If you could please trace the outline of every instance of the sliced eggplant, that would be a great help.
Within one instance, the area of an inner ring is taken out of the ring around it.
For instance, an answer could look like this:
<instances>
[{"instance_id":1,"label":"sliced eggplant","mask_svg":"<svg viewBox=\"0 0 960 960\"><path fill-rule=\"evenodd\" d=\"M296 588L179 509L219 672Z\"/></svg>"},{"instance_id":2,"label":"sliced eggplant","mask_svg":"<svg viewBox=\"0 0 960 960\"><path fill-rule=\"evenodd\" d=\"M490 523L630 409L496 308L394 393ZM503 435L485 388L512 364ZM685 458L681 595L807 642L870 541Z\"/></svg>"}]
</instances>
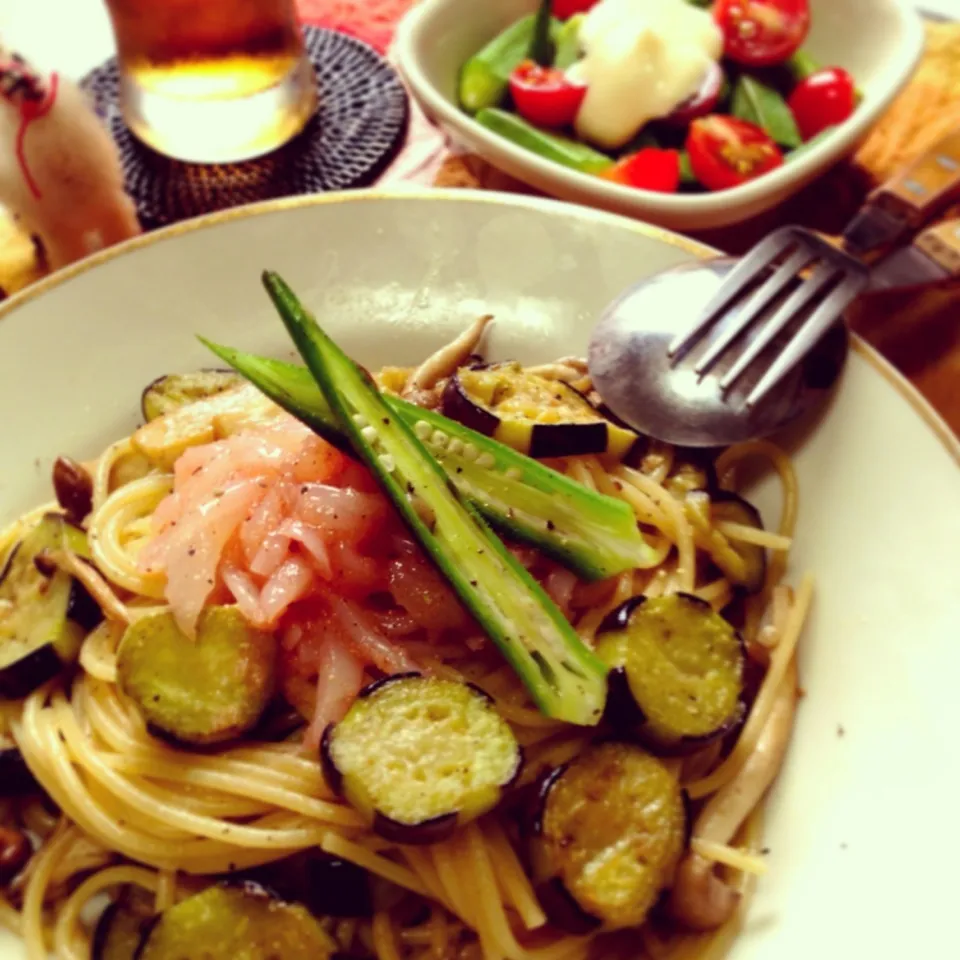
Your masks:
<instances>
[{"instance_id":1,"label":"sliced eggplant","mask_svg":"<svg viewBox=\"0 0 960 960\"><path fill-rule=\"evenodd\" d=\"M99 609L79 582L44 559L45 552L67 549L85 557L89 555L85 533L58 514L48 514L14 547L0 576L0 699L20 699L76 662L83 636L101 617Z\"/></svg>"},{"instance_id":2,"label":"sliced eggplant","mask_svg":"<svg viewBox=\"0 0 960 960\"><path fill-rule=\"evenodd\" d=\"M153 896L139 887L129 886L124 888L116 900L103 911L95 927L91 949L91 960L134 960L151 920L155 916Z\"/></svg>"},{"instance_id":3,"label":"sliced eggplant","mask_svg":"<svg viewBox=\"0 0 960 960\"><path fill-rule=\"evenodd\" d=\"M0 735L0 797L10 798L43 794L43 789L34 777L26 763L22 754L11 736Z\"/></svg>"},{"instance_id":4,"label":"sliced eggplant","mask_svg":"<svg viewBox=\"0 0 960 960\"><path fill-rule=\"evenodd\" d=\"M58 502L71 522L77 524L81 523L92 510L93 498L93 481L88 471L74 460L61 456L55 461L52 473L52 480L55 493Z\"/></svg>"},{"instance_id":5,"label":"sliced eggplant","mask_svg":"<svg viewBox=\"0 0 960 960\"><path fill-rule=\"evenodd\" d=\"M230 369L206 369L188 373L164 375L151 382L144 390L141 397L141 409L145 421L149 422L197 401L209 398L242 384L244 379Z\"/></svg>"},{"instance_id":6,"label":"sliced eggplant","mask_svg":"<svg viewBox=\"0 0 960 960\"><path fill-rule=\"evenodd\" d=\"M682 502L688 493L696 491L712 492L718 488L716 472L712 461L704 457L694 455L690 457L677 457L664 484L667 490Z\"/></svg>"},{"instance_id":7,"label":"sliced eggplant","mask_svg":"<svg viewBox=\"0 0 960 960\"><path fill-rule=\"evenodd\" d=\"M612 668L609 677L608 716L621 731L635 733L649 749L662 754L681 754L695 750L736 728L743 716L744 649L741 639L731 625L703 600L686 593L656 598L633 597L609 614L598 630L597 654Z\"/></svg>"},{"instance_id":8,"label":"sliced eggplant","mask_svg":"<svg viewBox=\"0 0 960 960\"><path fill-rule=\"evenodd\" d=\"M606 419L583 394L564 382L545 378L525 371L518 362L508 362L475 369L462 369L449 379L443 395L443 414L534 458L595 454L607 454L621 460L638 440L635 433Z\"/></svg>"},{"instance_id":9,"label":"sliced eggplant","mask_svg":"<svg viewBox=\"0 0 960 960\"><path fill-rule=\"evenodd\" d=\"M313 848L247 871L245 876L269 889L287 901L302 903L317 917L359 918L373 916L373 903L370 876L364 869L351 862L329 855L318 849Z\"/></svg>"},{"instance_id":10,"label":"sliced eggplant","mask_svg":"<svg viewBox=\"0 0 960 960\"><path fill-rule=\"evenodd\" d=\"M731 492L719 491L714 493L711 499L711 512L713 523L730 522L763 530L764 526L759 511L745 499ZM743 586L752 594L762 590L766 579L767 559L766 549L758 545L731 541L729 546L743 561L743 574L738 583Z\"/></svg>"},{"instance_id":11,"label":"sliced eggplant","mask_svg":"<svg viewBox=\"0 0 960 960\"><path fill-rule=\"evenodd\" d=\"M256 725L270 703L276 688L278 645L274 636L250 627L235 606L213 606L202 612L194 639L181 632L172 614L166 611L145 615L130 624L120 642L117 658L118 684L138 705L151 731L157 736L185 744L202 745L215 744L238 737Z\"/></svg>"},{"instance_id":12,"label":"sliced eggplant","mask_svg":"<svg viewBox=\"0 0 960 960\"><path fill-rule=\"evenodd\" d=\"M592 746L545 780L541 790L538 813L530 843L530 860L538 897L552 923L575 934L586 933L595 928L616 929L641 925L663 889L669 885L685 844L687 814L678 781L661 762L634 744L609 742Z\"/></svg>"},{"instance_id":13,"label":"sliced eggplant","mask_svg":"<svg viewBox=\"0 0 960 960\"><path fill-rule=\"evenodd\" d=\"M147 458L150 463L168 469L172 467L183 452L190 447L212 442L246 427L258 425L277 416L277 407L252 385L244 383L187 405L175 408L138 428L131 438L135 450Z\"/></svg>"},{"instance_id":14,"label":"sliced eggplant","mask_svg":"<svg viewBox=\"0 0 960 960\"><path fill-rule=\"evenodd\" d=\"M451 834L457 826L478 817L496 805L504 789L516 779L522 765L522 752L509 726L497 712L490 697L472 684L415 674L393 676L366 687L340 722L326 728L320 752L328 783L368 819L379 834L398 843L420 844L438 842Z\"/></svg>"},{"instance_id":15,"label":"sliced eggplant","mask_svg":"<svg viewBox=\"0 0 960 960\"><path fill-rule=\"evenodd\" d=\"M184 900L160 914L145 936L136 956L137 960L330 960L336 944L306 908L298 904L289 904L253 883L217 885Z\"/></svg>"}]
</instances>

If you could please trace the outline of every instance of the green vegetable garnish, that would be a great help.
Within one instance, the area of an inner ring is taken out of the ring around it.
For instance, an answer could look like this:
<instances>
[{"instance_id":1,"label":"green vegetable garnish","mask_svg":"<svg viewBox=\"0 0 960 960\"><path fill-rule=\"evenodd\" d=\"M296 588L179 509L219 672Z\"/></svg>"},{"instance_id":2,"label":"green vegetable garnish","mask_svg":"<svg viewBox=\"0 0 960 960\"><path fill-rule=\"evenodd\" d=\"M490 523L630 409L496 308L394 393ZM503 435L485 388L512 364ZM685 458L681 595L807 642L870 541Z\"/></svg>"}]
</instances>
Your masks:
<instances>
[{"instance_id":1,"label":"green vegetable garnish","mask_svg":"<svg viewBox=\"0 0 960 960\"><path fill-rule=\"evenodd\" d=\"M652 566L657 559L640 532L631 508L622 501L593 491L533 459L439 414L393 396L384 396L387 405L412 428L422 421L433 429L428 444L454 486L492 525L512 538L533 545L588 580L603 579L634 568ZM246 377L260 391L334 445L341 448L350 447L336 417L307 368L257 356L203 341L215 354ZM450 438L441 448L439 437Z\"/></svg>"},{"instance_id":2,"label":"green vegetable garnish","mask_svg":"<svg viewBox=\"0 0 960 960\"><path fill-rule=\"evenodd\" d=\"M480 110L476 117L478 123L524 149L566 167L586 173L597 174L611 167L614 161L608 156L578 141L552 134L533 126L514 114L495 108Z\"/></svg>"},{"instance_id":3,"label":"green vegetable garnish","mask_svg":"<svg viewBox=\"0 0 960 960\"><path fill-rule=\"evenodd\" d=\"M317 324L278 275L265 272L263 281L290 335L348 438L355 454L365 462L410 529L464 603L510 663L543 714L570 723L591 726L598 723L606 701L606 668L583 643L563 614L470 505L463 501L421 439L433 433L426 421L412 428L393 411L367 376Z\"/></svg>"},{"instance_id":4,"label":"green vegetable garnish","mask_svg":"<svg viewBox=\"0 0 960 960\"><path fill-rule=\"evenodd\" d=\"M789 149L797 147L803 142L792 112L784 99L771 87L748 75L742 75L738 80L734 89L731 112L734 116L752 123L761 128L778 144Z\"/></svg>"}]
</instances>

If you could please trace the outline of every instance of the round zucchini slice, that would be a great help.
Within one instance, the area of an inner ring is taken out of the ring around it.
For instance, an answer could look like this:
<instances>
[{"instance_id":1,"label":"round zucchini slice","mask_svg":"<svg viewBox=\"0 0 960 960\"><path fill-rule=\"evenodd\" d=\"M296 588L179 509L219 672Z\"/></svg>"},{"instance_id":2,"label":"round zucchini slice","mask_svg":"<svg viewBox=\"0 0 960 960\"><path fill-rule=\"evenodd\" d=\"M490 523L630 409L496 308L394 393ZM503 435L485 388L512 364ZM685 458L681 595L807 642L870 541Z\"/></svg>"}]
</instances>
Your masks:
<instances>
[{"instance_id":1,"label":"round zucchini slice","mask_svg":"<svg viewBox=\"0 0 960 960\"><path fill-rule=\"evenodd\" d=\"M381 836L399 843L423 844L436 842L450 835L460 825L485 813L497 804L504 789L516 779L522 764L522 750L488 694L470 684L417 674L401 674L375 683L363 690L342 720L326 729L320 751L328 783L366 817Z\"/></svg>"},{"instance_id":2,"label":"round zucchini slice","mask_svg":"<svg viewBox=\"0 0 960 960\"><path fill-rule=\"evenodd\" d=\"M730 624L701 599L684 593L649 599L642 596L631 598L610 614L598 630L597 655L610 666L608 704L608 714L616 726L636 734L652 751L662 754L683 754L697 749L734 729L743 717L744 652L742 640Z\"/></svg>"},{"instance_id":3,"label":"round zucchini slice","mask_svg":"<svg viewBox=\"0 0 960 960\"><path fill-rule=\"evenodd\" d=\"M608 454L620 459L626 455L638 439L635 433L606 419L584 395L566 383L525 372L518 362L510 362L478 368L461 368L448 382L443 393L443 414L534 458L595 454Z\"/></svg>"},{"instance_id":4,"label":"round zucchini slice","mask_svg":"<svg viewBox=\"0 0 960 960\"><path fill-rule=\"evenodd\" d=\"M196 639L188 638L178 627L171 612L162 612L143 616L128 627L121 640L117 656L118 684L138 705L151 731L157 736L185 744L208 745L236 738L254 727L270 703L276 687L278 645L274 636L251 628L235 606L209 607L199 618Z\"/></svg>"},{"instance_id":5,"label":"round zucchini slice","mask_svg":"<svg viewBox=\"0 0 960 960\"><path fill-rule=\"evenodd\" d=\"M330 960L336 945L305 907L284 902L259 886L249 883L214 886L179 903L161 913L146 935L136 956L138 960L282 960Z\"/></svg>"},{"instance_id":6,"label":"round zucchini slice","mask_svg":"<svg viewBox=\"0 0 960 960\"><path fill-rule=\"evenodd\" d=\"M577 935L601 927L611 930L641 925L663 889L669 885L686 842L686 813L678 782L662 763L635 744L610 742L592 746L566 766L558 769L544 783L531 843L531 863L539 899L552 923Z\"/></svg>"},{"instance_id":7,"label":"round zucchini slice","mask_svg":"<svg viewBox=\"0 0 960 960\"><path fill-rule=\"evenodd\" d=\"M183 374L170 374L160 377L149 384L143 391L141 398L141 407L144 419L148 422L196 401L208 398L244 383L244 377L230 369L205 369Z\"/></svg>"}]
</instances>

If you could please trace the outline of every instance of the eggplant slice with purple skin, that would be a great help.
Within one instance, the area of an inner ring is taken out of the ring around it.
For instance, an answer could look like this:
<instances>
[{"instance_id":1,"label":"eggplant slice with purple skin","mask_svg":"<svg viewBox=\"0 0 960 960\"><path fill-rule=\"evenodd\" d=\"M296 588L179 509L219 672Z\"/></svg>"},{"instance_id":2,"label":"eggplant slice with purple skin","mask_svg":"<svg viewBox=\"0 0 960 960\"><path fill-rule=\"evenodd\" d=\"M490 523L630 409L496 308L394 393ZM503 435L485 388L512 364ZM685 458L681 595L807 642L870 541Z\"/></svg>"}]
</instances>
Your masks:
<instances>
[{"instance_id":1,"label":"eggplant slice with purple skin","mask_svg":"<svg viewBox=\"0 0 960 960\"><path fill-rule=\"evenodd\" d=\"M274 636L249 626L235 606L211 606L201 613L194 639L183 634L169 610L145 615L129 625L120 641L117 656L117 681L121 689L137 704L152 734L182 745L205 746L235 739L255 727L271 702L276 689L278 643Z\"/></svg>"},{"instance_id":2,"label":"eggplant slice with purple skin","mask_svg":"<svg viewBox=\"0 0 960 960\"><path fill-rule=\"evenodd\" d=\"M462 368L449 379L443 393L443 413L448 417L534 458L603 454L622 459L638 439L637 434L605 418L584 395L568 384L526 372L518 362L507 362L479 368Z\"/></svg>"},{"instance_id":3,"label":"eggplant slice with purple skin","mask_svg":"<svg viewBox=\"0 0 960 960\"><path fill-rule=\"evenodd\" d=\"M763 530L764 526L759 511L746 500L734 493L725 491L714 492L711 498L711 512L713 523L728 522ZM766 578L767 560L766 548L758 545L738 541L730 543L731 549L739 555L744 564L744 574L739 583L751 593L756 593L762 589Z\"/></svg>"},{"instance_id":4,"label":"eggplant slice with purple skin","mask_svg":"<svg viewBox=\"0 0 960 960\"><path fill-rule=\"evenodd\" d=\"M153 895L136 886L126 886L119 895L101 914L94 931L91 949L91 960L134 960L150 922L155 915Z\"/></svg>"},{"instance_id":5,"label":"eggplant slice with purple skin","mask_svg":"<svg viewBox=\"0 0 960 960\"><path fill-rule=\"evenodd\" d=\"M677 780L661 762L633 743L607 742L593 745L544 781L530 844L530 861L538 897L552 924L573 933L583 934L599 928L610 930L639 926L671 879L686 844L686 806Z\"/></svg>"},{"instance_id":6,"label":"eggplant slice with purple skin","mask_svg":"<svg viewBox=\"0 0 960 960\"><path fill-rule=\"evenodd\" d=\"M371 878L367 871L353 863L325 853L317 848L310 848L276 861L244 871L243 877L261 885L280 896L285 901L303 903L316 917L357 918L371 917L374 911Z\"/></svg>"},{"instance_id":7,"label":"eggplant slice with purple skin","mask_svg":"<svg viewBox=\"0 0 960 960\"><path fill-rule=\"evenodd\" d=\"M742 699L745 656L742 640L730 624L699 597L680 593L659 598L632 597L607 616L597 632L597 655L610 666L607 716L620 731L635 736L652 751L661 755L680 755L692 752L735 729L744 716Z\"/></svg>"},{"instance_id":8,"label":"eggplant slice with purple skin","mask_svg":"<svg viewBox=\"0 0 960 960\"><path fill-rule=\"evenodd\" d=\"M435 843L451 835L457 827L493 809L504 791L518 777L522 764L522 750L488 694L471 684L412 673L387 678L365 687L342 720L326 728L320 749L326 779L333 790L347 799L371 824L378 834L397 843L422 844Z\"/></svg>"},{"instance_id":9,"label":"eggplant slice with purple skin","mask_svg":"<svg viewBox=\"0 0 960 960\"><path fill-rule=\"evenodd\" d=\"M229 369L206 369L188 373L164 375L151 382L143 391L141 398L141 410L145 421L149 422L196 401L210 397L241 385L244 381L242 376Z\"/></svg>"},{"instance_id":10,"label":"eggplant slice with purple skin","mask_svg":"<svg viewBox=\"0 0 960 960\"><path fill-rule=\"evenodd\" d=\"M303 905L287 903L273 893L251 882L227 883L213 886L178 903L159 914L146 932L136 955L136 960L270 960L330 960L335 950L335 943L312 914Z\"/></svg>"},{"instance_id":11,"label":"eggplant slice with purple skin","mask_svg":"<svg viewBox=\"0 0 960 960\"><path fill-rule=\"evenodd\" d=\"M85 558L89 556L85 532L58 514L47 514L14 546L0 575L0 700L20 699L76 663L83 637L102 619L102 613L83 586L70 575L46 561L44 555L50 551L69 550Z\"/></svg>"}]
</instances>

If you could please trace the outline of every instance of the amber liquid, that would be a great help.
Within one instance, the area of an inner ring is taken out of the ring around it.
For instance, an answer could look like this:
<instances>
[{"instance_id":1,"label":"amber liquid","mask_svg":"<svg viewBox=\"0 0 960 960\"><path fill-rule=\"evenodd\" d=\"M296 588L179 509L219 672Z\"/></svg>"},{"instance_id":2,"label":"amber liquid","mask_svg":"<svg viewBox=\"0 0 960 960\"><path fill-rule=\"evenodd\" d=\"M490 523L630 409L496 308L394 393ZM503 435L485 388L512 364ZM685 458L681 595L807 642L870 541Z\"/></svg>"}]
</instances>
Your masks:
<instances>
[{"instance_id":1,"label":"amber liquid","mask_svg":"<svg viewBox=\"0 0 960 960\"><path fill-rule=\"evenodd\" d=\"M313 69L306 58L292 0L107 0L115 32L123 79L122 88L124 116L133 133L156 150L181 159L204 162L225 162L249 158L274 150L299 132L317 107Z\"/></svg>"}]
</instances>

